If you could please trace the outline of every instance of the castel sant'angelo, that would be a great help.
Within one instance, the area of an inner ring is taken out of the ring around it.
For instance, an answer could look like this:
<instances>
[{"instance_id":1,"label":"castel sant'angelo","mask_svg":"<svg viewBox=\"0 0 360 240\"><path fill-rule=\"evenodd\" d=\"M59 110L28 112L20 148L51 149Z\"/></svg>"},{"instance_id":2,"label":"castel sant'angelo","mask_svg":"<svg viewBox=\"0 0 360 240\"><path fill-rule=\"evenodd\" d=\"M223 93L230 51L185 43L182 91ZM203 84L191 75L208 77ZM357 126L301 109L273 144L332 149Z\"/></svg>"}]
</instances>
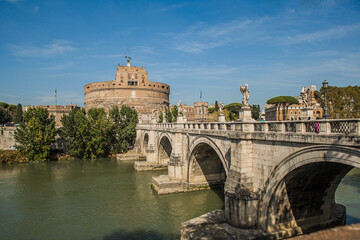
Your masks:
<instances>
[{"instance_id":1,"label":"castel sant'angelo","mask_svg":"<svg viewBox=\"0 0 360 240\"><path fill-rule=\"evenodd\" d=\"M126 57L127 61L127 66L118 65L114 81L107 81L91 83L84 86L85 104L85 109L87 110L91 108L104 108L107 112L114 106L128 105L135 108L139 116L139 120L145 122L151 121L152 114L153 110L161 109L169 106L169 100L170 86L166 84L157 82L152 82L148 80L148 74L144 68L130 65L130 57Z\"/></svg>"}]
</instances>

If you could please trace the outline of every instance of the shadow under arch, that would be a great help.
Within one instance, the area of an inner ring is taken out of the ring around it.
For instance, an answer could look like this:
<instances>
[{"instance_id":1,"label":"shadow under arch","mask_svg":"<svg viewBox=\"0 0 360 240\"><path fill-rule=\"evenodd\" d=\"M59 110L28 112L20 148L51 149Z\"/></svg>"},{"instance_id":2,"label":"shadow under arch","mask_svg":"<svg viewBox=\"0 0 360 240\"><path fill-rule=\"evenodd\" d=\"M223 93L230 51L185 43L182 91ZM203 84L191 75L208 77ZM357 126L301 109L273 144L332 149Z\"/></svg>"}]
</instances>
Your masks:
<instances>
[{"instance_id":1,"label":"shadow under arch","mask_svg":"<svg viewBox=\"0 0 360 240\"><path fill-rule=\"evenodd\" d=\"M219 148L210 138L204 137L198 137L191 142L190 147L186 159L188 164L187 171L187 182L190 184L201 184L208 185L211 187L216 187L223 186L225 182L228 171L228 165L227 165L224 157Z\"/></svg>"},{"instance_id":2,"label":"shadow under arch","mask_svg":"<svg viewBox=\"0 0 360 240\"><path fill-rule=\"evenodd\" d=\"M143 140L142 149L146 150L145 151L145 153L148 148L149 139L149 135L148 132L145 132L143 136Z\"/></svg>"},{"instance_id":3,"label":"shadow under arch","mask_svg":"<svg viewBox=\"0 0 360 240\"><path fill-rule=\"evenodd\" d=\"M159 138L158 147L158 164L165 164L167 165L170 160L172 150L172 146L171 137L166 133L162 133Z\"/></svg>"},{"instance_id":4,"label":"shadow under arch","mask_svg":"<svg viewBox=\"0 0 360 240\"><path fill-rule=\"evenodd\" d=\"M283 237L310 232L324 228L328 228L337 225L344 224L344 217L345 210L342 206L335 204L335 191L341 180L353 167L360 168L360 150L355 148L326 145L319 145L321 146L306 147L290 155L284 159L274 168L263 189L259 203L258 214L258 228L268 232L279 232Z\"/></svg>"}]
</instances>

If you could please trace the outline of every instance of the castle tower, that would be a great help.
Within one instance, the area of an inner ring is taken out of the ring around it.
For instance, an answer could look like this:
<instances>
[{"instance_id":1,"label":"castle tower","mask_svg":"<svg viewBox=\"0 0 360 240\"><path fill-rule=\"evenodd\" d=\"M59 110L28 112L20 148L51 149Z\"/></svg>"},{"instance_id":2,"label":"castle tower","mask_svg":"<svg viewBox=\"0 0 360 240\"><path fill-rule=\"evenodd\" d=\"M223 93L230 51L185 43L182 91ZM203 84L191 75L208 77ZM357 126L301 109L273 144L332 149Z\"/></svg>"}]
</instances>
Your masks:
<instances>
[{"instance_id":1,"label":"castle tower","mask_svg":"<svg viewBox=\"0 0 360 240\"><path fill-rule=\"evenodd\" d=\"M148 80L148 74L144 68L133 66L130 65L130 57L126 56L127 66L119 65L118 64L114 81L108 81L91 83L84 86L85 106L86 111L91 108L104 108L107 112L114 106L127 105L134 108L137 112L140 120L145 123L151 121L152 110L169 106L169 100L170 86L166 84L157 82L152 82Z\"/></svg>"}]
</instances>

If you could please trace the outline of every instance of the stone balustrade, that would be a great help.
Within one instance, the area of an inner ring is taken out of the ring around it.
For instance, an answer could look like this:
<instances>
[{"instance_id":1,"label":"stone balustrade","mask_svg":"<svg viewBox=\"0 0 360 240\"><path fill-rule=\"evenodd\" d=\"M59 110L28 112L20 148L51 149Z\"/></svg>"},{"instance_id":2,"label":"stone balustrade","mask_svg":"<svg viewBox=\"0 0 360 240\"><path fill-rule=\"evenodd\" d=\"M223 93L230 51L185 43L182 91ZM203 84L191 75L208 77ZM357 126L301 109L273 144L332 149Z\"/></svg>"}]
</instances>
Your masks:
<instances>
[{"instance_id":1,"label":"stone balustrade","mask_svg":"<svg viewBox=\"0 0 360 240\"><path fill-rule=\"evenodd\" d=\"M289 133L330 135L335 134L360 135L360 119L328 119L324 120L291 121L266 121L262 122L258 121L244 122L201 122L173 123L163 123L139 125L138 128L147 128L151 127L159 129L182 129L191 130L224 131L249 132L262 132Z\"/></svg>"}]
</instances>

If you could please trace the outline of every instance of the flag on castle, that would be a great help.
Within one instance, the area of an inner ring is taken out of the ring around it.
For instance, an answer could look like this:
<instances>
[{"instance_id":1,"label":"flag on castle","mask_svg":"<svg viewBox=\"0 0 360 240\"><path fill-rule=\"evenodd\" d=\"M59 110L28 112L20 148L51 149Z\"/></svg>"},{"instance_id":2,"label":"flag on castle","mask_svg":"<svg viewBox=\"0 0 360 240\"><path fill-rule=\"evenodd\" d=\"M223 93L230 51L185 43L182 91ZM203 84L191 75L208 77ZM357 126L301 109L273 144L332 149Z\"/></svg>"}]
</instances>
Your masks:
<instances>
[{"instance_id":1,"label":"flag on castle","mask_svg":"<svg viewBox=\"0 0 360 240\"><path fill-rule=\"evenodd\" d=\"M55 93L54 95L56 98L57 91L56 87L55 89Z\"/></svg>"}]
</instances>

